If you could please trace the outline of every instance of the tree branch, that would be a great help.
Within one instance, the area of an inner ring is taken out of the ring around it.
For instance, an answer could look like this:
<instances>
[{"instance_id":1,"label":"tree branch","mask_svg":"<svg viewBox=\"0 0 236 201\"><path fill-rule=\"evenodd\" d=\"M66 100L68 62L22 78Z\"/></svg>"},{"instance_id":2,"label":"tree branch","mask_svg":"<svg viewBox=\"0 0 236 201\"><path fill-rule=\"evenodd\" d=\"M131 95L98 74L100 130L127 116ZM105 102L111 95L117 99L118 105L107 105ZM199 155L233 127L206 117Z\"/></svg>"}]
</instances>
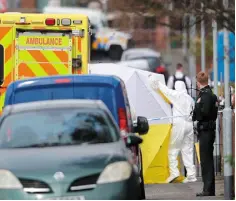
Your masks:
<instances>
[{"instance_id":1,"label":"tree branch","mask_svg":"<svg viewBox=\"0 0 236 201\"><path fill-rule=\"evenodd\" d=\"M161 18L164 16L168 16L170 19L170 21L178 19L182 21L184 14L193 14L196 18L196 23L194 24L199 24L203 20L215 20L223 27L227 28L231 32L235 33L235 12L233 8L235 3L234 1L227 10L222 4L222 0L217 0L215 3L211 0L188 0L189 2L181 0L112 0L118 5L124 5L119 8L119 6L116 6L118 9L124 12L130 12L135 13L140 16L144 16L144 14L148 14L158 17L156 18ZM167 23L158 21L158 23L172 28L175 26L170 23ZM173 10L169 10L168 4L173 3ZM200 5L203 4L203 7Z\"/></svg>"}]
</instances>

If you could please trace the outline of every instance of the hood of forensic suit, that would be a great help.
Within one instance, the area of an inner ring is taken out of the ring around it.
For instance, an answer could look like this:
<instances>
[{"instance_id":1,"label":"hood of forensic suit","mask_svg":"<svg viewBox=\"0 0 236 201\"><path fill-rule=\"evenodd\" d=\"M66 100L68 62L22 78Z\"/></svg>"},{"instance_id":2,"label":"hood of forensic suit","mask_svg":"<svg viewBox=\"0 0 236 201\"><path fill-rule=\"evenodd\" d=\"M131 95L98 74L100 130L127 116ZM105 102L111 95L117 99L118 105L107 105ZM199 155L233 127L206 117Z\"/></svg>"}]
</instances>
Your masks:
<instances>
[{"instance_id":1,"label":"hood of forensic suit","mask_svg":"<svg viewBox=\"0 0 236 201\"><path fill-rule=\"evenodd\" d=\"M176 81L175 84L175 90L183 93L187 93L187 91L185 83L182 81Z\"/></svg>"}]
</instances>

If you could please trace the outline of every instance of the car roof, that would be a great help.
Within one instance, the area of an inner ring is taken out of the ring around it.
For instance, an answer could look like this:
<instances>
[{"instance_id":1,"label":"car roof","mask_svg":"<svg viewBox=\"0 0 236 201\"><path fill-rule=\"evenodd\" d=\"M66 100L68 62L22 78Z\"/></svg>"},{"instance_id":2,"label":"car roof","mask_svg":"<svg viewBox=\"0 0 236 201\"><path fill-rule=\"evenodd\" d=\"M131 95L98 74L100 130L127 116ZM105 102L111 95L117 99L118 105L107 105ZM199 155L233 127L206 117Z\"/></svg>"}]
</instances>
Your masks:
<instances>
[{"instance_id":1,"label":"car roof","mask_svg":"<svg viewBox=\"0 0 236 201\"><path fill-rule=\"evenodd\" d=\"M161 56L160 52L158 52L152 49L148 48L133 48L129 49L125 51L124 51L123 55L125 56L130 55L135 56L137 53L137 56L141 56L143 57L147 56L154 57L159 57Z\"/></svg>"},{"instance_id":2,"label":"car roof","mask_svg":"<svg viewBox=\"0 0 236 201\"><path fill-rule=\"evenodd\" d=\"M136 60L127 60L119 62L118 64L129 67L138 69L143 70L149 70L149 65L147 60L143 59L138 59Z\"/></svg>"},{"instance_id":3,"label":"car roof","mask_svg":"<svg viewBox=\"0 0 236 201\"><path fill-rule=\"evenodd\" d=\"M54 84L56 83L55 80L64 79L71 79L71 82L77 83L82 82L88 82L92 84L96 84L101 83L116 87L117 86L122 82L123 82L122 79L117 76L109 75L93 75L89 74L91 75L60 75L52 76L38 77L34 77L26 79L18 80L11 83L8 88L13 85L14 87L14 89L21 88L26 88L34 86L45 86L49 84Z\"/></svg>"},{"instance_id":4,"label":"car roof","mask_svg":"<svg viewBox=\"0 0 236 201\"><path fill-rule=\"evenodd\" d=\"M54 100L40 101L24 103L9 105L4 108L3 113L4 114L14 113L18 113L32 111L47 109L70 109L68 108L84 109L84 108L89 109L101 109L107 111L108 111L107 107L106 106L102 101L98 100L82 100L68 99L66 100Z\"/></svg>"}]
</instances>

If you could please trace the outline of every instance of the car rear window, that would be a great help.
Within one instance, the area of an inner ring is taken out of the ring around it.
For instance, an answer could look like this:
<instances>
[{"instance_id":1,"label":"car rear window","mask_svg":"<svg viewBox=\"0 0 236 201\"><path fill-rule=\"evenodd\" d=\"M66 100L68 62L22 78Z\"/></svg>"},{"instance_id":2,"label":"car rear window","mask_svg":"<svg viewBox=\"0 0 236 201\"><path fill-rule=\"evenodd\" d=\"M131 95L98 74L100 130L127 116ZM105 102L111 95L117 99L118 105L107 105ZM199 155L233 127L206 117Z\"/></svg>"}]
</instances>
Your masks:
<instances>
[{"instance_id":1,"label":"car rear window","mask_svg":"<svg viewBox=\"0 0 236 201\"><path fill-rule=\"evenodd\" d=\"M102 85L104 84L98 83L96 87L94 84L84 83L83 84L79 83L74 85L76 87L74 87L67 85L63 86L59 85L55 85L48 87L37 87L18 89L16 90L14 95L12 104L24 103L29 102L48 100L67 99L83 99L98 100L102 100L106 105L111 112L116 121L118 121L117 110L118 105L117 100L117 95L115 91L114 87L104 86Z\"/></svg>"},{"instance_id":2,"label":"car rear window","mask_svg":"<svg viewBox=\"0 0 236 201\"><path fill-rule=\"evenodd\" d=\"M103 101L108 108L111 112L116 121L118 120L117 112L118 102L118 97L121 94L117 93L115 86L111 86L103 83L97 83L96 85L93 83L75 83L74 86L74 98L77 99L82 99L99 100Z\"/></svg>"},{"instance_id":3,"label":"car rear window","mask_svg":"<svg viewBox=\"0 0 236 201\"><path fill-rule=\"evenodd\" d=\"M54 109L35 111L16 113L6 117L2 122L0 126L0 148L42 147L73 145L83 145L92 144L109 143L114 142L120 139L120 136L118 130L109 116L102 109L77 109L72 108L68 109Z\"/></svg>"},{"instance_id":4,"label":"car rear window","mask_svg":"<svg viewBox=\"0 0 236 201\"><path fill-rule=\"evenodd\" d=\"M30 102L37 101L49 100L62 99L72 99L73 97L73 87L68 86L54 85L49 87L44 87L40 86L36 88L37 87L22 88L24 89L17 89L14 94L13 103L13 104Z\"/></svg>"}]
</instances>

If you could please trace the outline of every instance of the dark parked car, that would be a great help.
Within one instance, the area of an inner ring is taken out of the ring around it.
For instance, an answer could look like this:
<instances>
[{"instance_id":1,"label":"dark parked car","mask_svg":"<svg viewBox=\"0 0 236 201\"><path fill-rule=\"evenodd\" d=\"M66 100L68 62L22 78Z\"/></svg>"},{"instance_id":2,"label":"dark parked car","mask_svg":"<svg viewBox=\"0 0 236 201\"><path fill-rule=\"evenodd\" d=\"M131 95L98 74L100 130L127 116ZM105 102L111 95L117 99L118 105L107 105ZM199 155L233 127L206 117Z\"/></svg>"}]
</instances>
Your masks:
<instances>
[{"instance_id":1,"label":"dark parked car","mask_svg":"<svg viewBox=\"0 0 236 201\"><path fill-rule=\"evenodd\" d=\"M47 101L18 104L6 107L0 120L0 199L16 200L27 199L72 199L76 200L87 199L140 199L141 193L138 170L132 163L132 159L130 151L126 148L143 142L141 138L133 134L128 135L126 145L121 137L120 132L110 112L105 105L100 101L84 100L55 100L53 101Z\"/></svg>"},{"instance_id":2,"label":"dark parked car","mask_svg":"<svg viewBox=\"0 0 236 201\"><path fill-rule=\"evenodd\" d=\"M126 138L125 134L135 132L141 135L145 134L149 131L149 127L147 119L143 117L137 117L137 125L133 125L131 110L125 85L121 79L115 76L95 75L68 75L64 76L37 77L13 82L7 88L5 100L5 106L13 104L37 101L49 100L68 99L83 99L102 100L108 108L113 116L123 135L124 139ZM134 160L139 169L140 177L140 184L142 191L142 198L145 199L145 192L142 165L142 153L140 148L138 145L131 148Z\"/></svg>"}]
</instances>

